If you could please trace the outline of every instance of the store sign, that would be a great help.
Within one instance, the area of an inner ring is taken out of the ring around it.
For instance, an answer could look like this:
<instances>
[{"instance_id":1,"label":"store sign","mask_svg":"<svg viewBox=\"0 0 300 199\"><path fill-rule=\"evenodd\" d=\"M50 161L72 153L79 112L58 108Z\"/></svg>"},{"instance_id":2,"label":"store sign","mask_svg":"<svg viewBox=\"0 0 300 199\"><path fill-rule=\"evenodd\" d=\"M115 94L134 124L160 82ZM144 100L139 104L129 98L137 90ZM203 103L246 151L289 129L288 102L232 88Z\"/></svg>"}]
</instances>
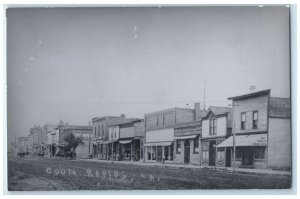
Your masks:
<instances>
[{"instance_id":1,"label":"store sign","mask_svg":"<svg viewBox=\"0 0 300 199\"><path fill-rule=\"evenodd\" d=\"M267 146L267 138L266 140L265 136L261 136L263 137L260 137L252 143L254 144L252 145L257 146Z\"/></svg>"}]
</instances>

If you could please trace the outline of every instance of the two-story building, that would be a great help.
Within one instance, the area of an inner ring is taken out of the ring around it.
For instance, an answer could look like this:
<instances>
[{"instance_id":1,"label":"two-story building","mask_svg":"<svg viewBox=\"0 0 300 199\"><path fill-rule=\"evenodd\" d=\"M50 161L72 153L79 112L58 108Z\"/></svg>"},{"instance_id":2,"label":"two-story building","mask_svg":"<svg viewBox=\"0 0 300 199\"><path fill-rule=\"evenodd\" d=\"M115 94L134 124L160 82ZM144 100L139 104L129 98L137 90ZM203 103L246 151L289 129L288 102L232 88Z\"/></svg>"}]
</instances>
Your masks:
<instances>
[{"instance_id":1,"label":"two-story building","mask_svg":"<svg viewBox=\"0 0 300 199\"><path fill-rule=\"evenodd\" d=\"M271 90L262 90L264 91L255 92L239 96L227 98L232 100L233 112L233 135L217 146L219 147L235 149L235 167L265 168L267 167L278 168L290 168L291 164L291 151L290 106L290 98L276 98L270 96ZM231 165L234 165L233 161Z\"/></svg>"},{"instance_id":2,"label":"two-story building","mask_svg":"<svg viewBox=\"0 0 300 199\"><path fill-rule=\"evenodd\" d=\"M59 143L59 131L58 127L53 129L49 131L48 130L47 137L47 146L45 152L45 156L48 157L54 157L56 153L56 147Z\"/></svg>"},{"instance_id":3,"label":"two-story building","mask_svg":"<svg viewBox=\"0 0 300 199\"><path fill-rule=\"evenodd\" d=\"M186 108L179 108L175 107L175 108L168 109L150 113L145 114L145 134L144 151L145 155L144 157L146 162L152 162L173 163L175 158L174 134L174 130L175 126L181 124L189 122L193 122L195 119L195 113L194 109Z\"/></svg>"},{"instance_id":4,"label":"two-story building","mask_svg":"<svg viewBox=\"0 0 300 199\"><path fill-rule=\"evenodd\" d=\"M127 119L127 121L121 122L116 124L109 127L109 140L113 143L114 151L116 157L115 159L121 160L125 160L138 161L143 158L143 146L144 128L144 124L143 119L133 118L131 119Z\"/></svg>"},{"instance_id":5,"label":"two-story building","mask_svg":"<svg viewBox=\"0 0 300 199\"><path fill-rule=\"evenodd\" d=\"M200 110L200 103L195 103L194 106L194 113L195 111L194 118L195 116L194 121L186 123L181 124L177 124L174 129L174 136L176 145L175 148L175 163L180 164L187 164L200 165L201 151L201 140L200 142L201 135L202 117L206 116L206 111Z\"/></svg>"},{"instance_id":6,"label":"two-story building","mask_svg":"<svg viewBox=\"0 0 300 199\"><path fill-rule=\"evenodd\" d=\"M126 117L123 113L120 117L116 116L112 116L96 117L92 119L92 143L91 147L92 156L95 157L102 159L107 159L108 157L108 151L109 153L108 147L110 143L109 138L109 126L115 124L119 122L126 121Z\"/></svg>"},{"instance_id":7,"label":"two-story building","mask_svg":"<svg viewBox=\"0 0 300 199\"><path fill-rule=\"evenodd\" d=\"M231 150L226 151L222 148L217 147L217 145L225 140L231 134L232 128L232 109L227 107L220 107L210 106L206 115L206 116L202 118L202 133L201 144L202 148L201 165L206 166L226 166L230 165L230 159L226 158L231 156Z\"/></svg>"},{"instance_id":8,"label":"two-story building","mask_svg":"<svg viewBox=\"0 0 300 199\"><path fill-rule=\"evenodd\" d=\"M42 128L40 132L39 130L38 137L38 149L40 154L44 154L44 156L49 156L49 152L48 137L48 133L52 131L56 128L57 128L57 125L45 124Z\"/></svg>"},{"instance_id":9,"label":"two-story building","mask_svg":"<svg viewBox=\"0 0 300 199\"><path fill-rule=\"evenodd\" d=\"M40 126L34 125L35 126L30 129L30 133L28 137L28 143L29 153L32 155L38 155L40 153L39 148L39 137L42 131L42 128Z\"/></svg>"}]
</instances>

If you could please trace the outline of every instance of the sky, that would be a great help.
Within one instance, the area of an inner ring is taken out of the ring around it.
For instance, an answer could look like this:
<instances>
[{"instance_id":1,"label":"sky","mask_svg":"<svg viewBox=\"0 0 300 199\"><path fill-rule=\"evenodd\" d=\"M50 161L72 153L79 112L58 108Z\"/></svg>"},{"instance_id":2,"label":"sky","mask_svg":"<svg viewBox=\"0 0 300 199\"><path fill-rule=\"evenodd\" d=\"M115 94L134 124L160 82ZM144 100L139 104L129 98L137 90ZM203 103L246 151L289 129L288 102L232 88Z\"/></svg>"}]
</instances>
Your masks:
<instances>
[{"instance_id":1,"label":"sky","mask_svg":"<svg viewBox=\"0 0 300 199\"><path fill-rule=\"evenodd\" d=\"M204 108L204 87L205 89L205 107L214 106L228 106L231 102L226 99L229 97L249 93L249 87L254 85L256 90L271 89L271 95L275 97L290 97L289 9L285 7L242 7L198 7L92 8L11 8L7 10L7 119L8 143L14 141L15 137L27 136L32 125L57 124L60 119L70 124L87 125L92 118L110 115L117 116L124 114L128 117L144 117L144 113L175 107L184 107L193 108L194 102L200 102Z\"/></svg>"}]
</instances>

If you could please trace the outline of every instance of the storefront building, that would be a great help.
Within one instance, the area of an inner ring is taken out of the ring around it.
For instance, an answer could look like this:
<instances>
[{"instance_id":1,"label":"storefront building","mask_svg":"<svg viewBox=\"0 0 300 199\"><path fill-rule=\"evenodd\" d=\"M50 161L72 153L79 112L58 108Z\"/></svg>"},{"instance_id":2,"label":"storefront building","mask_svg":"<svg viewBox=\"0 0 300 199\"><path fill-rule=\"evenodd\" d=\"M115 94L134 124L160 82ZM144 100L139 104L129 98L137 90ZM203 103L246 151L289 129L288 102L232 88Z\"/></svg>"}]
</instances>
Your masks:
<instances>
[{"instance_id":1,"label":"storefront building","mask_svg":"<svg viewBox=\"0 0 300 199\"><path fill-rule=\"evenodd\" d=\"M224 148L217 147L219 143L223 142L226 138L230 136L232 129L232 109L227 107L219 107L211 106L208 110L207 115L202 118L202 126L201 151L201 166L226 166L230 165L231 157L231 151L224 150Z\"/></svg>"},{"instance_id":2,"label":"storefront building","mask_svg":"<svg viewBox=\"0 0 300 199\"><path fill-rule=\"evenodd\" d=\"M149 162L174 163L175 153L174 154L175 149L174 142L174 129L176 125L195 121L195 110L186 108L170 108L172 109L163 110L151 113L145 114L145 145L144 143L145 162Z\"/></svg>"},{"instance_id":3,"label":"storefront building","mask_svg":"<svg viewBox=\"0 0 300 199\"><path fill-rule=\"evenodd\" d=\"M108 159L109 157L109 149L108 149L110 141L109 140L109 126L115 124L119 122L126 121L125 115L123 113L120 117L110 116L100 117L96 117L92 119L92 131L91 152L92 157L99 159Z\"/></svg>"},{"instance_id":4,"label":"storefront building","mask_svg":"<svg viewBox=\"0 0 300 199\"><path fill-rule=\"evenodd\" d=\"M127 119L127 121L121 122L116 124L109 127L109 142L110 142L108 146L109 152L107 153L111 154L113 153L114 160L123 161L138 161L142 159L143 159L143 144L144 128L144 124L143 119L137 119L133 118L135 119Z\"/></svg>"},{"instance_id":5,"label":"storefront building","mask_svg":"<svg viewBox=\"0 0 300 199\"><path fill-rule=\"evenodd\" d=\"M201 121L194 121L196 122L191 122L180 125L177 125L174 130L175 138L175 156L176 164L187 164L200 165L200 158L201 152L200 154L201 144L200 140L201 134Z\"/></svg>"},{"instance_id":6,"label":"storefront building","mask_svg":"<svg viewBox=\"0 0 300 199\"><path fill-rule=\"evenodd\" d=\"M236 160L231 162L231 166L251 168L264 168L268 167L273 168L290 168L291 164L291 153L290 148L291 144L290 115L290 98L280 98L270 97L271 90L262 90L264 91L255 92L239 96L228 98L233 101L233 135L228 138L223 142L218 145L218 148L222 148L226 151L235 148L236 150ZM232 161L234 159L232 153Z\"/></svg>"}]
</instances>

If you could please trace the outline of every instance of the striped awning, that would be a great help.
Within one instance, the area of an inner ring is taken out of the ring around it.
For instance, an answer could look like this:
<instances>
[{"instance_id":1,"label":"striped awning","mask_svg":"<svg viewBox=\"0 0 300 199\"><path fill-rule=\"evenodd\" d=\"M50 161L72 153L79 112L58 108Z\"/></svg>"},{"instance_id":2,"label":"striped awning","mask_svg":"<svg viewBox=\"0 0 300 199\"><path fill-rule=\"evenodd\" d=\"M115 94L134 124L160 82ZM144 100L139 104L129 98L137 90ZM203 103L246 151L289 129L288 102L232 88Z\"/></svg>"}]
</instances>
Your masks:
<instances>
[{"instance_id":1,"label":"striped awning","mask_svg":"<svg viewBox=\"0 0 300 199\"><path fill-rule=\"evenodd\" d=\"M236 135L235 138L235 146L267 146L267 135L265 134L251 134L249 135ZM233 136L231 136L225 140L216 147L233 147Z\"/></svg>"}]
</instances>

